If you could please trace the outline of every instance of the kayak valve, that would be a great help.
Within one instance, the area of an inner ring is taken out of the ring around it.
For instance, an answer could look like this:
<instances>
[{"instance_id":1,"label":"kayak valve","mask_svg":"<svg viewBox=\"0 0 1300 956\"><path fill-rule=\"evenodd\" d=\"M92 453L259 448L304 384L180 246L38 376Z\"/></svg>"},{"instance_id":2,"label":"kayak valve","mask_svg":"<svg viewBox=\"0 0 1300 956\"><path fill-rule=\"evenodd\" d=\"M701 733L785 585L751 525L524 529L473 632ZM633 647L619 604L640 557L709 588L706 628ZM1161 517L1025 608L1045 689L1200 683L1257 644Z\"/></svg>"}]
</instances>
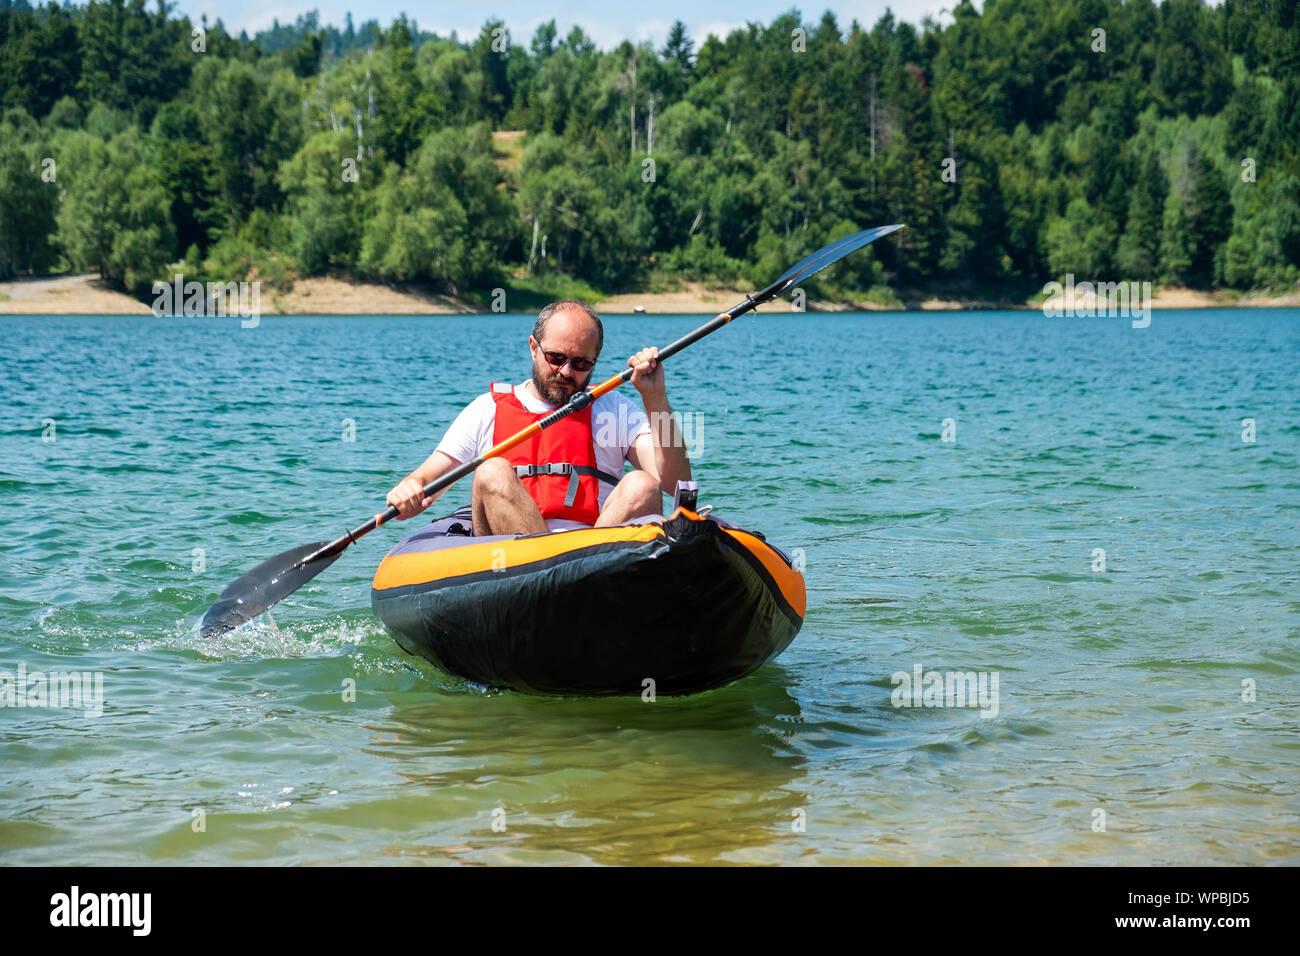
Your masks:
<instances>
[{"instance_id":1,"label":"kayak valve","mask_svg":"<svg viewBox=\"0 0 1300 956\"><path fill-rule=\"evenodd\" d=\"M683 507L691 511L696 511L698 502L698 482L693 480L678 480L674 492L673 509L674 513L678 507Z\"/></svg>"}]
</instances>

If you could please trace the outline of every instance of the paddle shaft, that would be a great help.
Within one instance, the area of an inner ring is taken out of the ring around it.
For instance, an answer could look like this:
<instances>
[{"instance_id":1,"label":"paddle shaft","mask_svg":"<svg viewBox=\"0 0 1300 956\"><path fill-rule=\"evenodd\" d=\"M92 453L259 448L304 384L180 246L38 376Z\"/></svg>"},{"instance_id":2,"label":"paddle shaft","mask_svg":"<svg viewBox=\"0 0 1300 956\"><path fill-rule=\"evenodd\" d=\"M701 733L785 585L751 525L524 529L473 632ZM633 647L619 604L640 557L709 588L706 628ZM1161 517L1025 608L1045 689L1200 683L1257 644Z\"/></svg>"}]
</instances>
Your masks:
<instances>
[{"instance_id":1,"label":"paddle shaft","mask_svg":"<svg viewBox=\"0 0 1300 956\"><path fill-rule=\"evenodd\" d=\"M592 388L575 393L566 404L494 446L482 455L461 464L425 485L422 492L426 498L438 493L474 471L490 458L497 457L566 417L580 410L630 380L634 371L630 366L618 374ZM660 350L657 359L663 361L754 308L772 295L765 295L770 289L756 296L749 296L742 302ZM400 510L390 505L383 511L294 564L295 569L318 559L336 554L365 535L398 516Z\"/></svg>"},{"instance_id":2,"label":"paddle shaft","mask_svg":"<svg viewBox=\"0 0 1300 956\"><path fill-rule=\"evenodd\" d=\"M399 515L397 508L391 507L336 540L299 546L267 560L231 584L203 617L201 633L205 636L222 633L248 621L287 596L330 566L352 542ZM904 227L898 224L868 229L828 244L794 265L772 284L658 352L662 361L745 313L779 296L793 286L876 239ZM422 488L424 496L432 496L481 466L488 458L497 457L570 414L589 406L594 400L631 379L635 371L629 366L617 376L572 396L568 402L474 460L457 466Z\"/></svg>"}]
</instances>

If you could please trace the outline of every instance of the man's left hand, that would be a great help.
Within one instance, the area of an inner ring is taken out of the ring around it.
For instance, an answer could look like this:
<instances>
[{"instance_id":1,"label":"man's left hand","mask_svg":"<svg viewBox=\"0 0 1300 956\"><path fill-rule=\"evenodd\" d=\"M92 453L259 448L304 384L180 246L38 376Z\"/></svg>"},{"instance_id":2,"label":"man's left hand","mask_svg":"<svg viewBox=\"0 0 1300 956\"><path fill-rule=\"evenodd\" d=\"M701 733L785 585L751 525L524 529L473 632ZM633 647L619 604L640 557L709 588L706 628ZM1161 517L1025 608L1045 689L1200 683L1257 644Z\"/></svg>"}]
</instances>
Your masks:
<instances>
[{"instance_id":1,"label":"man's left hand","mask_svg":"<svg viewBox=\"0 0 1300 956\"><path fill-rule=\"evenodd\" d=\"M658 347L649 347L642 349L628 359L628 365L634 369L631 381L643 398L660 397L664 395L666 388L663 368L658 359Z\"/></svg>"}]
</instances>

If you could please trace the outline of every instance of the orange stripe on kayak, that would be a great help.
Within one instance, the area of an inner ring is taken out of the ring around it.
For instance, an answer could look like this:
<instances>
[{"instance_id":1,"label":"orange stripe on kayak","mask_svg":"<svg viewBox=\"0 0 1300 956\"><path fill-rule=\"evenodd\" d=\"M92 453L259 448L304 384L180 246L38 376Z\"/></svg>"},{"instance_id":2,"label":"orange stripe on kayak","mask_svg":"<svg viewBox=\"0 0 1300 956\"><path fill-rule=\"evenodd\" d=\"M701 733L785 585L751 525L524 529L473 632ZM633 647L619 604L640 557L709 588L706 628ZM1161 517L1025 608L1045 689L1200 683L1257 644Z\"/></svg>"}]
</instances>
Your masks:
<instances>
[{"instance_id":1,"label":"orange stripe on kayak","mask_svg":"<svg viewBox=\"0 0 1300 956\"><path fill-rule=\"evenodd\" d=\"M432 551L386 556L377 570L373 583L374 589L379 590L419 584L507 567L514 568L555 557L566 552L605 543L633 541L652 541L663 534L659 524L593 529L580 529L505 541L488 542Z\"/></svg>"},{"instance_id":2,"label":"orange stripe on kayak","mask_svg":"<svg viewBox=\"0 0 1300 956\"><path fill-rule=\"evenodd\" d=\"M758 558L780 589L786 600L802 620L806 611L806 591L803 576L794 570L768 545L760 539L742 531L723 529L725 533L729 535Z\"/></svg>"}]
</instances>

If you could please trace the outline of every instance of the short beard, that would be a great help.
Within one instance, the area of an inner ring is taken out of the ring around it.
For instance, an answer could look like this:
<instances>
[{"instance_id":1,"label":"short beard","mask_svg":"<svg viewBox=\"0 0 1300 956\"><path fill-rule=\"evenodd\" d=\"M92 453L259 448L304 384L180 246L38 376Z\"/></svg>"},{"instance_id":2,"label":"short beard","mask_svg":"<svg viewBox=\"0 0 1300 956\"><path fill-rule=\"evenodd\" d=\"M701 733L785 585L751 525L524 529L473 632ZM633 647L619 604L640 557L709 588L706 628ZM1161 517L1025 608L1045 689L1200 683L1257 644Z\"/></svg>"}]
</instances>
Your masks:
<instances>
[{"instance_id":1,"label":"short beard","mask_svg":"<svg viewBox=\"0 0 1300 956\"><path fill-rule=\"evenodd\" d=\"M539 395L548 403L554 405L564 405L571 397L560 391L553 385L548 383L541 373L535 362L532 373L532 381ZM581 388L576 379L572 379L575 385L575 390L580 390Z\"/></svg>"}]
</instances>

